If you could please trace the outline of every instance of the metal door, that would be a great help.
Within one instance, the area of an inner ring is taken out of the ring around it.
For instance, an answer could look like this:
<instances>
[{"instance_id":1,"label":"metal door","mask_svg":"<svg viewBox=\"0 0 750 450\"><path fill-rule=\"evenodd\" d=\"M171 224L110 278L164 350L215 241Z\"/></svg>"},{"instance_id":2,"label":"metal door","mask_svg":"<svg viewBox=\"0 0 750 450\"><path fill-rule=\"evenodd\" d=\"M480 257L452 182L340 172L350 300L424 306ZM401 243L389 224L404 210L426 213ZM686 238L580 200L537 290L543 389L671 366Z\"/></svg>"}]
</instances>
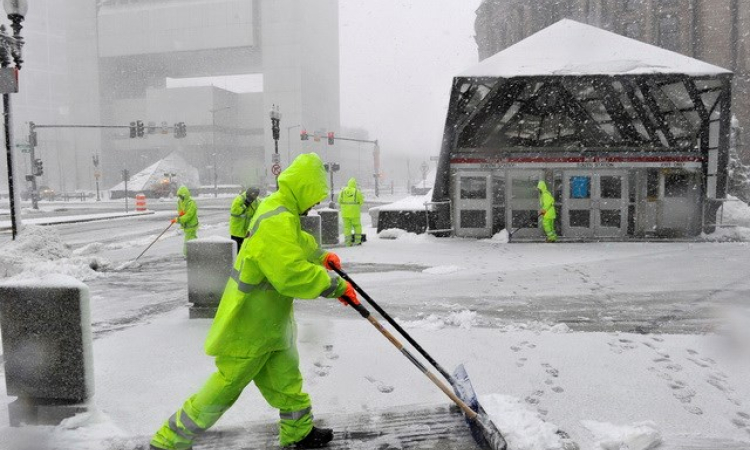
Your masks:
<instances>
[{"instance_id":1,"label":"metal door","mask_svg":"<svg viewBox=\"0 0 750 450\"><path fill-rule=\"evenodd\" d=\"M627 172L621 171L598 170L594 172L589 170L569 170L564 172L562 228L564 236L581 237L624 237L627 232L628 194L628 179Z\"/></svg>"},{"instance_id":2,"label":"metal door","mask_svg":"<svg viewBox=\"0 0 750 450\"><path fill-rule=\"evenodd\" d=\"M627 235L629 189L628 188L628 175L626 171L597 171L594 177L594 208L595 236L600 237L623 237Z\"/></svg>"},{"instance_id":3,"label":"metal door","mask_svg":"<svg viewBox=\"0 0 750 450\"><path fill-rule=\"evenodd\" d=\"M455 226L457 236L466 237L490 237L492 231L491 206L491 177L490 173L460 172L456 175L457 181L455 195L456 199Z\"/></svg>"},{"instance_id":4,"label":"metal door","mask_svg":"<svg viewBox=\"0 0 750 450\"><path fill-rule=\"evenodd\" d=\"M537 188L538 181L545 178L542 170L508 170L506 193L507 197L506 208L506 229L515 230L513 236L517 238L541 237L545 234L539 230L538 212L539 208L539 194Z\"/></svg>"},{"instance_id":5,"label":"metal door","mask_svg":"<svg viewBox=\"0 0 750 450\"><path fill-rule=\"evenodd\" d=\"M566 170L563 174L563 195L561 216L562 224L562 235L566 237L593 237L595 233L595 223L593 215L594 193L594 174L589 170Z\"/></svg>"}]
</instances>

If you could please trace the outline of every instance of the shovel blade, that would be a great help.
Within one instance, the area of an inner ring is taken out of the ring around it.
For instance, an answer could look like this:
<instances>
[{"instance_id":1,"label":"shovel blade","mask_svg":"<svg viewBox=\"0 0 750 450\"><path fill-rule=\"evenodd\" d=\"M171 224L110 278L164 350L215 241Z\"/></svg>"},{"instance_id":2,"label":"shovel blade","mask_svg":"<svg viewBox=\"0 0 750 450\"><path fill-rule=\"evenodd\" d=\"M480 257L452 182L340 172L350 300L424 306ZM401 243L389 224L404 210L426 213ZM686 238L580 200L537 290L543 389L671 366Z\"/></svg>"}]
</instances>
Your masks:
<instances>
[{"instance_id":1,"label":"shovel blade","mask_svg":"<svg viewBox=\"0 0 750 450\"><path fill-rule=\"evenodd\" d=\"M507 450L507 444L502 434L486 413L479 403L478 399L468 375L462 363L455 370L453 374L453 384L454 391L459 398L478 414L475 420L471 420L467 419L472 435L480 447L484 449L495 450Z\"/></svg>"}]
</instances>

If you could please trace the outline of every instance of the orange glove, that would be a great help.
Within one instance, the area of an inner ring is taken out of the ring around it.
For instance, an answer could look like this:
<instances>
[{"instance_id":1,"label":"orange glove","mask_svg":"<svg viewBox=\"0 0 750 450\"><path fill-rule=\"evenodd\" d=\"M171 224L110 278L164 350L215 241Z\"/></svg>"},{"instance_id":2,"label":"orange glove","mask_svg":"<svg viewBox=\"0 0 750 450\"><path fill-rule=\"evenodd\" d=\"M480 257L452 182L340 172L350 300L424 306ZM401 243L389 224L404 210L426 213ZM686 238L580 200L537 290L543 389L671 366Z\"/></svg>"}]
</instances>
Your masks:
<instances>
[{"instance_id":1,"label":"orange glove","mask_svg":"<svg viewBox=\"0 0 750 450\"><path fill-rule=\"evenodd\" d=\"M357 297L357 294L351 283L347 282L346 290L342 296L337 299L345 306L350 306L346 299L347 298L355 305L361 304Z\"/></svg>"},{"instance_id":2,"label":"orange glove","mask_svg":"<svg viewBox=\"0 0 750 450\"><path fill-rule=\"evenodd\" d=\"M324 258L323 263L324 267L330 270L336 269L341 270L341 262L340 258L336 254L332 252L328 252Z\"/></svg>"},{"instance_id":3,"label":"orange glove","mask_svg":"<svg viewBox=\"0 0 750 450\"><path fill-rule=\"evenodd\" d=\"M178 215L181 217L181 216L185 215L185 211L179 211Z\"/></svg>"},{"instance_id":4,"label":"orange glove","mask_svg":"<svg viewBox=\"0 0 750 450\"><path fill-rule=\"evenodd\" d=\"M177 222L178 220L177 218L173 218L172 220L171 218L171 224L173 224Z\"/></svg>"}]
</instances>

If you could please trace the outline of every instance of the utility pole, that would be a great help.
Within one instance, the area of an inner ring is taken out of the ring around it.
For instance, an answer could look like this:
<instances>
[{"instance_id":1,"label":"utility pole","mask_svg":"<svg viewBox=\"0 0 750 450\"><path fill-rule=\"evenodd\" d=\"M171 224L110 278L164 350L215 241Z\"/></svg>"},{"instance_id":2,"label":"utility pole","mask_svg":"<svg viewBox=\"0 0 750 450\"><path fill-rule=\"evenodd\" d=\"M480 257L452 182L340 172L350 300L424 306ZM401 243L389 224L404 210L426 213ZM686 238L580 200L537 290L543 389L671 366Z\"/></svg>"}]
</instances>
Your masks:
<instances>
[{"instance_id":1,"label":"utility pole","mask_svg":"<svg viewBox=\"0 0 750 450\"><path fill-rule=\"evenodd\" d=\"M28 139L30 151L29 150L31 174L28 178L31 183L31 192L32 208L38 210L38 202L39 198L36 177L42 175L43 171L36 159L35 154L35 148L37 145L37 134L35 130L36 126L34 122L30 120L29 125L29 135Z\"/></svg>"},{"instance_id":2,"label":"utility pole","mask_svg":"<svg viewBox=\"0 0 750 450\"><path fill-rule=\"evenodd\" d=\"M101 174L98 169L99 165L99 156L95 154L92 157L94 168L94 174L96 185L96 201L99 202L100 200L99 181Z\"/></svg>"},{"instance_id":3,"label":"utility pole","mask_svg":"<svg viewBox=\"0 0 750 450\"><path fill-rule=\"evenodd\" d=\"M297 124L299 125L295 125L286 127L287 133L287 165L288 167L291 163L291 147L290 134L290 130L296 128L301 127L301 125Z\"/></svg>"},{"instance_id":4,"label":"utility pole","mask_svg":"<svg viewBox=\"0 0 750 450\"><path fill-rule=\"evenodd\" d=\"M279 187L278 182L278 177L281 171L280 158L278 150L278 143L280 132L280 126L281 114L278 106L274 104L269 112L269 116L272 123L272 135L274 142L274 153L272 156L272 172L276 179L276 189L278 190Z\"/></svg>"}]
</instances>

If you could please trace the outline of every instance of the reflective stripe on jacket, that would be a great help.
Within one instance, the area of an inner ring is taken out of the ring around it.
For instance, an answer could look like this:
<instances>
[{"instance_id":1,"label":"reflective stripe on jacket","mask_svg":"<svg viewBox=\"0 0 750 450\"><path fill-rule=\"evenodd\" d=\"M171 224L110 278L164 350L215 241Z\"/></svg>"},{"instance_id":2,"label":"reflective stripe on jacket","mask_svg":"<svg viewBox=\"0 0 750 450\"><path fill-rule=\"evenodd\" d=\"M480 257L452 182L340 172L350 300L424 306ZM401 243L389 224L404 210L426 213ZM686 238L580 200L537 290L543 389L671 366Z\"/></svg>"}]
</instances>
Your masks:
<instances>
[{"instance_id":1,"label":"reflective stripe on jacket","mask_svg":"<svg viewBox=\"0 0 750 450\"><path fill-rule=\"evenodd\" d=\"M350 218L359 219L361 214L361 206L364 202L364 198L362 193L357 187L355 178L350 178L347 186L340 191L338 198L338 202L340 206L342 218Z\"/></svg>"}]
</instances>

